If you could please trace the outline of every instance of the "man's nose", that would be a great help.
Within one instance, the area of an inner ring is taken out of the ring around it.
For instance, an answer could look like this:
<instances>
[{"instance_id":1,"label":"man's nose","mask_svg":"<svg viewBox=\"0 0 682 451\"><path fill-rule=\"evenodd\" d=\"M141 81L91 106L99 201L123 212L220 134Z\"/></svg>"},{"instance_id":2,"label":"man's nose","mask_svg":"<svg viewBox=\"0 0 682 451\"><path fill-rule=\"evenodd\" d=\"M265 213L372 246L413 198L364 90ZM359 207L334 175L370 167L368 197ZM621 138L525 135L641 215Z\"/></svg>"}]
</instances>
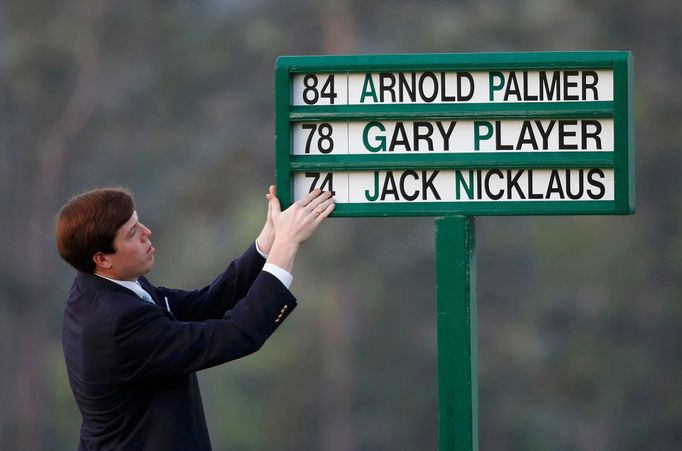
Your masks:
<instances>
[{"instance_id":1,"label":"man's nose","mask_svg":"<svg viewBox=\"0 0 682 451\"><path fill-rule=\"evenodd\" d=\"M146 238L147 237L151 236L152 233L150 229L144 225L142 223L141 225L143 228L143 234Z\"/></svg>"}]
</instances>

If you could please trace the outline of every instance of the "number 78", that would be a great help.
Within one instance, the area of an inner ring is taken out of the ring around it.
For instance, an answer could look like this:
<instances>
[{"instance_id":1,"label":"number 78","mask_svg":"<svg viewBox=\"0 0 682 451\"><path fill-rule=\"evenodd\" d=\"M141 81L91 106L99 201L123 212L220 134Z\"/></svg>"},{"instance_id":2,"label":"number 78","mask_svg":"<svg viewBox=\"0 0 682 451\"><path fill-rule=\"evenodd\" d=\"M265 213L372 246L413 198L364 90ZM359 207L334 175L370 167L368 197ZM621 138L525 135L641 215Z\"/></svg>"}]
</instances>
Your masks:
<instances>
[{"instance_id":1,"label":"number 78","mask_svg":"<svg viewBox=\"0 0 682 451\"><path fill-rule=\"evenodd\" d=\"M306 142L305 153L309 155L312 140L317 131L319 136L317 140L317 148L320 153L327 154L333 151L334 147L332 136L333 129L331 123L322 123L318 124L312 123L314 124L302 124L301 126L303 130L310 130Z\"/></svg>"}]
</instances>

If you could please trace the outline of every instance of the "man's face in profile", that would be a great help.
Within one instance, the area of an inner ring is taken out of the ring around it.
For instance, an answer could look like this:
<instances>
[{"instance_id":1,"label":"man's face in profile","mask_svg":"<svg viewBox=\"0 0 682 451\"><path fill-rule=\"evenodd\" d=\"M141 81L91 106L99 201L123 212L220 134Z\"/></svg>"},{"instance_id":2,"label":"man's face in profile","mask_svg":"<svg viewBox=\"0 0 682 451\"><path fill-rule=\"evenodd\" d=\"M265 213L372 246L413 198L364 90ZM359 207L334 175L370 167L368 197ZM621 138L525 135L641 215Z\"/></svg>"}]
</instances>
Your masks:
<instances>
[{"instance_id":1,"label":"man's face in profile","mask_svg":"<svg viewBox=\"0 0 682 451\"><path fill-rule=\"evenodd\" d=\"M147 273L153 268L154 262L154 254L155 250L150 240L151 230L138 221L137 211L134 211L129 220L118 229L113 244L116 253L110 254L103 254L103 256L110 267L97 272L108 277L119 280L128 280L133 281Z\"/></svg>"}]
</instances>

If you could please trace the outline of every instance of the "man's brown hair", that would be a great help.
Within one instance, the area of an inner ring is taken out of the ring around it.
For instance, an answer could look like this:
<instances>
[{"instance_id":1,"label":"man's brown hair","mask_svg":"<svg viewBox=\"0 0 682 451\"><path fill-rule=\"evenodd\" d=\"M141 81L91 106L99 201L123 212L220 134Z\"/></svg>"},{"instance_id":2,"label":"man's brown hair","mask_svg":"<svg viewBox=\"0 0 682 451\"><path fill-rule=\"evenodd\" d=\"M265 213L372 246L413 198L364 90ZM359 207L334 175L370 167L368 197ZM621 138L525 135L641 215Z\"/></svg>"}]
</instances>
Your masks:
<instances>
[{"instance_id":1,"label":"man's brown hair","mask_svg":"<svg viewBox=\"0 0 682 451\"><path fill-rule=\"evenodd\" d=\"M126 188L120 187L95 189L75 196L61 208L58 214L56 224L56 242L58 251L61 257L72 266L78 270L89 273L94 273L95 267L93 257L97 252L110 253L115 253L113 242L119 228L129 220L135 209L132 194Z\"/></svg>"}]
</instances>

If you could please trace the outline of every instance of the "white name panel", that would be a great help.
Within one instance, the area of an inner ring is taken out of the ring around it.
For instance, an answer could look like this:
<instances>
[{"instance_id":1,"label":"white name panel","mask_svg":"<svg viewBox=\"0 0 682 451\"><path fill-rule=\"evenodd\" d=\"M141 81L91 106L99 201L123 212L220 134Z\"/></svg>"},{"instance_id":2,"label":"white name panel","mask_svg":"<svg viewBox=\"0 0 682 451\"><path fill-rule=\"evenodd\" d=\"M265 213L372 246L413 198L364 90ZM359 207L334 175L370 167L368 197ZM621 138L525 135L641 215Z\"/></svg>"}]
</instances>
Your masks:
<instances>
[{"instance_id":1,"label":"white name panel","mask_svg":"<svg viewBox=\"0 0 682 451\"><path fill-rule=\"evenodd\" d=\"M410 170L343 172L303 172L294 174L294 199L297 200L315 188L333 191L336 203L411 202L549 201L605 201L614 199L614 171L610 169L591 168L575 169L499 169L477 170Z\"/></svg>"},{"instance_id":2,"label":"white name panel","mask_svg":"<svg viewBox=\"0 0 682 451\"><path fill-rule=\"evenodd\" d=\"M292 154L299 155L409 153L483 152L582 151L614 151L614 119L553 119L531 120L486 120L382 121L327 122L294 123L292 127Z\"/></svg>"},{"instance_id":3,"label":"white name panel","mask_svg":"<svg viewBox=\"0 0 682 451\"><path fill-rule=\"evenodd\" d=\"M609 70L538 70L532 71L409 72L336 73L294 74L292 86L292 104L296 106L314 105L422 104L465 103L487 103L613 101L613 73Z\"/></svg>"}]
</instances>

